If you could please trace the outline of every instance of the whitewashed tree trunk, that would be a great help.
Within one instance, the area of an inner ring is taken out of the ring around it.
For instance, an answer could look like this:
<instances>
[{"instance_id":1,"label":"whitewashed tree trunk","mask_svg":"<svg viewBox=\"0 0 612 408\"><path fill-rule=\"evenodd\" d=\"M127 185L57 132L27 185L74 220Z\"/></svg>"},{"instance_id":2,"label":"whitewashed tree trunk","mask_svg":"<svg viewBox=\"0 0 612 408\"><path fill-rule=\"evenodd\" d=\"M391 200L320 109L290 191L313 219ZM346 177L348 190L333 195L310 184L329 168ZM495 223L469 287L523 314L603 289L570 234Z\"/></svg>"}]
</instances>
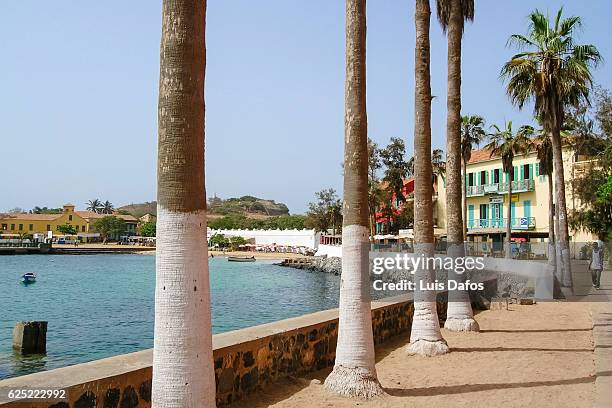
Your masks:
<instances>
[{"instance_id":1,"label":"whitewashed tree trunk","mask_svg":"<svg viewBox=\"0 0 612 408\"><path fill-rule=\"evenodd\" d=\"M369 237L367 117L366 104L366 0L346 0L346 71L345 94L344 178L343 201L342 255L342 268L339 307L339 323L335 365L332 372L325 380L325 388L342 395L368 399L385 393L376 376L374 344L372 330L369 269Z\"/></svg>"},{"instance_id":2,"label":"whitewashed tree trunk","mask_svg":"<svg viewBox=\"0 0 612 408\"><path fill-rule=\"evenodd\" d=\"M153 402L155 407L171 408L196 407L215 407L215 385L212 350L209 276L208 271L208 258L206 238L206 211L183 213L167 210L158 204L157 217L156 274L154 358L153 365Z\"/></svg>"},{"instance_id":3,"label":"whitewashed tree trunk","mask_svg":"<svg viewBox=\"0 0 612 408\"><path fill-rule=\"evenodd\" d=\"M467 331L479 331L479 325L474 318L469 292L465 290L454 289L448 291L448 296L447 317L444 326L447 330L458 332ZM456 259L465 257L465 246L461 243L450 243L446 256ZM453 280L459 283L464 283L466 280L466 272L462 273L457 273L453 270L448 271L448 281Z\"/></svg>"},{"instance_id":4,"label":"whitewashed tree trunk","mask_svg":"<svg viewBox=\"0 0 612 408\"><path fill-rule=\"evenodd\" d=\"M339 310L339 324L338 339L334 369L324 382L327 388L342 395L367 399L384 393L378 381L375 366L375 355L372 328L369 271L369 249L368 228L360 225L343 226L342 235L342 267Z\"/></svg>"},{"instance_id":5,"label":"whitewashed tree trunk","mask_svg":"<svg viewBox=\"0 0 612 408\"><path fill-rule=\"evenodd\" d=\"M416 32L415 59L415 129L414 148L415 166L414 217L415 256L433 257L434 252L433 211L432 199L431 124L430 46L429 34L430 24L430 9L429 0L416 0L415 20ZM416 271L414 280L417 286L414 301L414 313L411 330L410 344L408 348L408 353L431 356L445 353L449 351L446 341L442 337L440 329L436 305L436 292L432 290L420 290L420 284L426 285L435 281L435 272L426 268L421 268Z\"/></svg>"},{"instance_id":6,"label":"whitewashed tree trunk","mask_svg":"<svg viewBox=\"0 0 612 408\"><path fill-rule=\"evenodd\" d=\"M435 271L427 268L422 267L415 271L414 280L418 288L415 291L413 320L411 327L410 344L407 350L409 354L416 354L424 356L434 356L444 354L449 352L449 348L440 331L439 319L437 311L436 296L436 291L432 290L420 290L421 285L426 288L427 286L435 281ZM422 256L425 258L434 256L434 244L415 244L415 256Z\"/></svg>"},{"instance_id":7,"label":"whitewashed tree trunk","mask_svg":"<svg viewBox=\"0 0 612 408\"><path fill-rule=\"evenodd\" d=\"M158 117L158 187L154 350L153 359L152 404L155 408L207 408L215 406L215 381L213 365L210 298L206 233L206 201L204 167L204 77L206 62L205 34L206 0L163 0Z\"/></svg>"},{"instance_id":8,"label":"whitewashed tree trunk","mask_svg":"<svg viewBox=\"0 0 612 408\"><path fill-rule=\"evenodd\" d=\"M465 241L462 203L463 199L462 188L465 179L462 175L461 168L461 46L464 21L461 5L461 0L450 0L450 10L448 22L448 77L447 118L446 190L446 215L448 247L447 256L457 259L465 257ZM455 289L448 292L447 318L445 322L445 328L452 331L479 331L479 326L473 317L473 315L469 294L466 290ZM448 272L448 279L463 283L466 278L464 273L460 274L452 270Z\"/></svg>"}]
</instances>

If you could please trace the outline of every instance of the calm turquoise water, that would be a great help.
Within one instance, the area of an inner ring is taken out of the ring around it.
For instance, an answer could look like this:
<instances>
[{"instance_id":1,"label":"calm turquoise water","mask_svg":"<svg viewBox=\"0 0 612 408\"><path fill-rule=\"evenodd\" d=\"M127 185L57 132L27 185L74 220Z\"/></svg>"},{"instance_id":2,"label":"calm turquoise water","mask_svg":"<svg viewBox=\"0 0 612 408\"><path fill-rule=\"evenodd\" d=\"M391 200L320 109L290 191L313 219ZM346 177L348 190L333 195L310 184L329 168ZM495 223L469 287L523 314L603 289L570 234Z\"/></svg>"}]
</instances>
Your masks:
<instances>
[{"instance_id":1,"label":"calm turquoise water","mask_svg":"<svg viewBox=\"0 0 612 408\"><path fill-rule=\"evenodd\" d=\"M146 255L18 255L0 257L0 379L61 367L152 347L153 343L155 257ZM230 263L224 258L210 259L212 300L213 332L219 333L322 310L337 307L339 288L339 277L328 274L309 272L276 266L269 262L243 263ZM12 329L15 323L23 320L45 320L49 322L47 338L47 356L20 358L12 350ZM38 274L37 282L28 286L20 284L20 276L29 270Z\"/></svg>"}]
</instances>

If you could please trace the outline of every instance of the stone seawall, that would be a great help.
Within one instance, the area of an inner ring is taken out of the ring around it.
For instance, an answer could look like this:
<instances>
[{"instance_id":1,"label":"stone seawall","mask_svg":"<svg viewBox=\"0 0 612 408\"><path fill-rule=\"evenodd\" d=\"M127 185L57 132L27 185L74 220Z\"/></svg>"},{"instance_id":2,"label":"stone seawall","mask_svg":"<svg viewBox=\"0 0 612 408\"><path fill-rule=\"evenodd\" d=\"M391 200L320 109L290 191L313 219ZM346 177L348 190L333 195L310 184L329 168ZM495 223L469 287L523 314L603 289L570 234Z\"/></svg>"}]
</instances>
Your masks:
<instances>
[{"instance_id":1,"label":"stone seawall","mask_svg":"<svg viewBox=\"0 0 612 408\"><path fill-rule=\"evenodd\" d=\"M217 405L224 405L237 400L283 377L301 375L328 367L334 364L338 330L338 310L333 309L213 336L214 365L217 388ZM0 389L13 389L54 387L68 389L69 401L56 403L28 403L30 408L139 408L151 406L152 349L124 355L58 369L0 381ZM372 322L375 343L379 344L401 333L409 333L414 309L411 294L385 299L372 303ZM438 295L438 312L442 324L446 318L446 292ZM484 297L489 298L496 295L497 283L495 279L485 281ZM24 407L23 403L8 400L5 395L0 395L0 408L17 408Z\"/></svg>"}]
</instances>

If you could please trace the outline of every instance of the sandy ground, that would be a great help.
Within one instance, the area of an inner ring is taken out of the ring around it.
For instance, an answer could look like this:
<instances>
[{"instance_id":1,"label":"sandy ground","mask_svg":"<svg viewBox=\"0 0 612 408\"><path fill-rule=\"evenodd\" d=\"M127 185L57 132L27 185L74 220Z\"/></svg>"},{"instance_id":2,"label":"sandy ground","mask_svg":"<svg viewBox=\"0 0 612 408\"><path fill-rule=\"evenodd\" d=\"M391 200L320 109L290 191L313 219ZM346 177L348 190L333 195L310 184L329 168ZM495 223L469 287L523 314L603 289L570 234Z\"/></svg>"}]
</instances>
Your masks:
<instances>
[{"instance_id":1,"label":"sandy ground","mask_svg":"<svg viewBox=\"0 0 612 408\"><path fill-rule=\"evenodd\" d=\"M290 258L302 258L306 256L302 255L289 253L266 253L260 252L238 251L229 252L215 251L209 251L209 255L213 255L215 257L227 257L231 256L244 257L248 257L255 256L256 259L276 259L280 260ZM144 255L155 255L155 251L149 251L141 253Z\"/></svg>"},{"instance_id":2,"label":"sandy ground","mask_svg":"<svg viewBox=\"0 0 612 408\"><path fill-rule=\"evenodd\" d=\"M592 407L594 400L594 360L589 303L552 302L528 306L510 305L510 311L483 311L476 317L482 329L482 333L454 333L443 330L443 334L451 348L451 354L431 358L406 355L405 346L409 340L407 336L401 336L377 348L377 368L379 379L389 395L366 402L348 399L331 394L321 385L330 370L323 370L305 378L284 380L270 386L246 400L235 403L232 407L356 407L573 407Z\"/></svg>"},{"instance_id":3,"label":"sandy ground","mask_svg":"<svg viewBox=\"0 0 612 408\"><path fill-rule=\"evenodd\" d=\"M155 248L138 246L118 245L114 243L109 243L105 245L100 243L89 243L87 244L79 244L77 248L72 245L56 244L52 245L57 248L78 249L113 249L129 251L129 250L140 251L138 254L155 255ZM275 259L298 258L302 258L306 257L305 255L289 253L281 253L271 252L267 253L261 252L239 251L209 251L209 254L222 257L235 256L254 256L258 259Z\"/></svg>"}]
</instances>

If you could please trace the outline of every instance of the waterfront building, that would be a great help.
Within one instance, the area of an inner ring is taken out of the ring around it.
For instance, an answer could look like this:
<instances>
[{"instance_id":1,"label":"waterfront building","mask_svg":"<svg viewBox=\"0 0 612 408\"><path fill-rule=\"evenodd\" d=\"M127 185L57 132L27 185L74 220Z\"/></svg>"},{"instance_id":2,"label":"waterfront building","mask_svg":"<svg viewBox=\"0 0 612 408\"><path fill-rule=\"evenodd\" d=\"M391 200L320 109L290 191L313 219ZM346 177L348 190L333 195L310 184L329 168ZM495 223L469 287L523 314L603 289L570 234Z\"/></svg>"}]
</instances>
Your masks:
<instances>
[{"instance_id":1,"label":"waterfront building","mask_svg":"<svg viewBox=\"0 0 612 408\"><path fill-rule=\"evenodd\" d=\"M404 205L393 192L391 199L391 209L387 212L384 204L375 211L375 223L374 234L388 234L390 228L394 223L393 218L401 214ZM434 227L438 228L438 218L440 213L445 214L440 205L445 206L444 202L438 203L438 184L444 182L442 177L436 176L433 182L433 194L432 198ZM405 198L406 202L413 202L414 182L414 177L404 179L402 193ZM436 229L434 234L437 236L444 232ZM384 182L380 184L382 189L388 188Z\"/></svg>"},{"instance_id":2,"label":"waterfront building","mask_svg":"<svg viewBox=\"0 0 612 408\"><path fill-rule=\"evenodd\" d=\"M148 213L147 213L138 218L138 225L141 225L148 222L156 222L156 216L152 214Z\"/></svg>"},{"instance_id":3,"label":"waterfront building","mask_svg":"<svg viewBox=\"0 0 612 408\"><path fill-rule=\"evenodd\" d=\"M482 149L472 152L465 176L467 203L467 225L468 233L467 240L477 243L486 243L495 251L502 251L507 222L507 206L511 205L511 217L512 239L516 241L535 243L548 241L549 221L549 185L546 175L541 174L539 162L535 151L515 156L513 163L512 201L508 203L508 175L503 172L501 157L492 157L489 150ZM572 194L571 182L574 176L585 169L592 160L576 154L573 148L566 146L563 150L564 172L566 186L565 190L568 215L574 209L581 208L581 203ZM445 184L442 180L438 183L437 226L445 230L446 226L445 205L446 201ZM570 240L578 245L596 239L591 234L581 230L570 230ZM546 245L541 245L543 251Z\"/></svg>"},{"instance_id":4,"label":"waterfront building","mask_svg":"<svg viewBox=\"0 0 612 408\"><path fill-rule=\"evenodd\" d=\"M472 152L465 177L467 202L467 241L474 243L473 248L481 247L484 251L503 252L503 242L506 234L507 206L511 205L511 217L512 239L517 242L529 242L534 252L546 253L546 245L533 245L548 242L549 220L549 203L548 180L546 175L541 174L539 162L535 151L515 156L513 163L513 178L511 204L508 203L508 175L503 172L501 157L492 157L489 150L481 149ZM566 201L568 214L582 206L578 199L572 195L572 179L577 175L587 170L593 162L589 157L578 155L572 147L566 145L563 150ZM436 174L433 186L433 206L434 234L438 240L446 236L446 179ZM597 238L584 230L570 230L571 248L572 252L579 251L584 244ZM386 218L389 212L379 208L376 212L375 234L388 234L387 226L389 222ZM409 202L413 200L414 178L409 178L404 181L403 193ZM393 195L391 202L393 216L400 214L404 205Z\"/></svg>"},{"instance_id":5,"label":"waterfront building","mask_svg":"<svg viewBox=\"0 0 612 408\"><path fill-rule=\"evenodd\" d=\"M134 216L115 213L113 214L103 214L87 211L76 211L74 204L64 204L62 213L54 214L41 214L19 213L0 214L0 233L26 235L42 234L47 236L49 231L54 235L63 235L59 230L62 225L71 225L77 232L77 236L80 241L86 242L98 240L100 235L95 230L93 225L96 220L109 215L115 216L124 220L126 224L126 236L135 235L138 221Z\"/></svg>"}]
</instances>

